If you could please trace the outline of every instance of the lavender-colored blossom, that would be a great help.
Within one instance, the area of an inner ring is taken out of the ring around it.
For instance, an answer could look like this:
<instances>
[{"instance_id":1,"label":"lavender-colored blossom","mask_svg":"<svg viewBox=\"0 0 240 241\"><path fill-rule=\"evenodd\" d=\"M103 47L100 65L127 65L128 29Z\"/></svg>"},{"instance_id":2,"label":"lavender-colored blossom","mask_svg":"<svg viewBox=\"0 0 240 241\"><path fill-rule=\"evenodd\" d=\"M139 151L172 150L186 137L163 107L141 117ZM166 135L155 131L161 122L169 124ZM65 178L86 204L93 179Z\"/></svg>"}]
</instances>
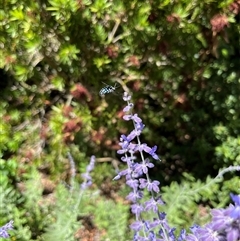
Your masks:
<instances>
[{"instance_id":1,"label":"lavender-colored blossom","mask_svg":"<svg viewBox=\"0 0 240 241\"><path fill-rule=\"evenodd\" d=\"M188 241L199 241L199 239L193 234L189 234L187 235L185 240Z\"/></svg>"},{"instance_id":2,"label":"lavender-colored blossom","mask_svg":"<svg viewBox=\"0 0 240 241\"><path fill-rule=\"evenodd\" d=\"M8 233L8 231L13 229L13 222L12 220L10 221L6 224L4 226L0 227L0 237L5 238L9 238L10 236Z\"/></svg>"},{"instance_id":3,"label":"lavender-colored blossom","mask_svg":"<svg viewBox=\"0 0 240 241\"><path fill-rule=\"evenodd\" d=\"M137 189L139 185L139 184L138 180L134 179L130 179L126 181L126 184L132 188L133 189Z\"/></svg>"},{"instance_id":4,"label":"lavender-colored blossom","mask_svg":"<svg viewBox=\"0 0 240 241\"><path fill-rule=\"evenodd\" d=\"M135 137L140 135L140 133L135 130L133 130L133 132L132 130L128 136L132 141Z\"/></svg>"},{"instance_id":5,"label":"lavender-colored blossom","mask_svg":"<svg viewBox=\"0 0 240 241\"><path fill-rule=\"evenodd\" d=\"M137 123L135 123L135 128L138 132L142 132L143 128L144 130L145 125L141 122Z\"/></svg>"},{"instance_id":6,"label":"lavender-colored blossom","mask_svg":"<svg viewBox=\"0 0 240 241\"><path fill-rule=\"evenodd\" d=\"M128 196L126 198L130 201L134 202L134 203L141 199L142 199L143 195L143 192L138 190L137 190L130 192Z\"/></svg>"},{"instance_id":7,"label":"lavender-colored blossom","mask_svg":"<svg viewBox=\"0 0 240 241\"><path fill-rule=\"evenodd\" d=\"M240 235L240 229L239 231L240 227L240 223L238 226L239 227L234 228L230 228L226 230L227 236L226 234L227 241L239 241Z\"/></svg>"},{"instance_id":8,"label":"lavender-colored blossom","mask_svg":"<svg viewBox=\"0 0 240 241\"><path fill-rule=\"evenodd\" d=\"M166 227L165 226L163 231L162 227L159 231L159 236L160 236L162 237L164 241L166 240L165 237L166 239L166 232L167 230L167 240L171 241L174 241L175 239L175 235L174 231L175 233L175 228Z\"/></svg>"},{"instance_id":9,"label":"lavender-colored blossom","mask_svg":"<svg viewBox=\"0 0 240 241\"><path fill-rule=\"evenodd\" d=\"M84 181L81 185L81 189L84 190L89 187L92 183L92 179L90 175L90 172L94 169L95 161L95 156L92 156L90 160L90 162L86 169L86 173L83 173L81 176L83 177Z\"/></svg>"},{"instance_id":10,"label":"lavender-colored blossom","mask_svg":"<svg viewBox=\"0 0 240 241\"><path fill-rule=\"evenodd\" d=\"M240 236L240 222L239 197L240 195L236 195L230 194L231 197L234 202L235 205L231 204L230 204L228 208L224 209L214 209L211 211L212 217L212 222L206 225L206 227L210 228L218 233L218 236L219 240L235 241L239 240Z\"/></svg>"},{"instance_id":11,"label":"lavender-colored blossom","mask_svg":"<svg viewBox=\"0 0 240 241\"><path fill-rule=\"evenodd\" d=\"M225 209L215 209L211 210L213 224L212 228L215 230L220 230L227 227L228 224L231 223L232 219L224 214Z\"/></svg>"},{"instance_id":12,"label":"lavender-colored blossom","mask_svg":"<svg viewBox=\"0 0 240 241\"><path fill-rule=\"evenodd\" d=\"M150 240L146 237L144 237L140 236L139 232L135 232L133 239L133 241L148 241Z\"/></svg>"},{"instance_id":13,"label":"lavender-colored blossom","mask_svg":"<svg viewBox=\"0 0 240 241\"><path fill-rule=\"evenodd\" d=\"M184 229L182 229L178 238L177 241L182 241L186 240L186 230Z\"/></svg>"},{"instance_id":14,"label":"lavender-colored blossom","mask_svg":"<svg viewBox=\"0 0 240 241\"><path fill-rule=\"evenodd\" d=\"M124 135L121 135L119 144L122 148L123 149L127 149L127 148L129 144L132 139L128 139L128 137Z\"/></svg>"},{"instance_id":15,"label":"lavender-colored blossom","mask_svg":"<svg viewBox=\"0 0 240 241\"><path fill-rule=\"evenodd\" d=\"M152 168L154 167L154 163L153 165L149 160L150 159L146 159L144 163L140 163L140 165L138 162L134 170L137 172L146 174L147 172L148 174L148 168Z\"/></svg>"},{"instance_id":16,"label":"lavender-colored blossom","mask_svg":"<svg viewBox=\"0 0 240 241\"><path fill-rule=\"evenodd\" d=\"M155 153L157 149L157 148L156 144L155 146L151 148L152 147L147 146L147 144L143 143L145 144L143 144L139 146L139 150L142 150L152 156L155 160L159 160L159 158L157 154Z\"/></svg>"},{"instance_id":17,"label":"lavender-colored blossom","mask_svg":"<svg viewBox=\"0 0 240 241\"><path fill-rule=\"evenodd\" d=\"M240 206L240 195L235 195L231 193L230 192L230 196L232 200L236 206Z\"/></svg>"},{"instance_id":18,"label":"lavender-colored blossom","mask_svg":"<svg viewBox=\"0 0 240 241\"><path fill-rule=\"evenodd\" d=\"M200 228L200 226L196 224L194 224L194 225L190 227L191 232L194 234L197 232L198 228Z\"/></svg>"},{"instance_id":19,"label":"lavender-colored blossom","mask_svg":"<svg viewBox=\"0 0 240 241\"><path fill-rule=\"evenodd\" d=\"M230 216L235 219L240 219L240 195L235 195L231 193L230 192L230 196L234 203L234 207L232 204L231 208L232 207L231 209Z\"/></svg>"},{"instance_id":20,"label":"lavender-colored blossom","mask_svg":"<svg viewBox=\"0 0 240 241\"><path fill-rule=\"evenodd\" d=\"M131 229L135 231L139 231L143 229L145 225L144 224L142 221L136 221L134 222L130 225Z\"/></svg>"},{"instance_id":21,"label":"lavender-colored blossom","mask_svg":"<svg viewBox=\"0 0 240 241\"><path fill-rule=\"evenodd\" d=\"M166 216L166 213L164 212L160 212L159 215L159 219L161 220L165 220Z\"/></svg>"},{"instance_id":22,"label":"lavender-colored blossom","mask_svg":"<svg viewBox=\"0 0 240 241\"><path fill-rule=\"evenodd\" d=\"M123 110L123 112L129 112L133 107L134 106L133 103L129 103Z\"/></svg>"},{"instance_id":23,"label":"lavender-colored blossom","mask_svg":"<svg viewBox=\"0 0 240 241\"><path fill-rule=\"evenodd\" d=\"M121 159L123 162L129 163L133 162L136 158L135 156L122 156Z\"/></svg>"},{"instance_id":24,"label":"lavender-colored blossom","mask_svg":"<svg viewBox=\"0 0 240 241\"><path fill-rule=\"evenodd\" d=\"M196 233L198 238L200 239L198 240L204 241L202 240L207 241L219 241L218 232L213 230L211 224L207 224L205 227L201 227L197 229Z\"/></svg>"},{"instance_id":25,"label":"lavender-colored blossom","mask_svg":"<svg viewBox=\"0 0 240 241\"><path fill-rule=\"evenodd\" d=\"M148 191L153 191L157 193L160 191L158 185L159 187L160 182L155 180L156 181L152 181L152 183L149 179L149 181L143 178L141 178L139 179L140 185L138 186L142 189L147 188Z\"/></svg>"},{"instance_id":26,"label":"lavender-colored blossom","mask_svg":"<svg viewBox=\"0 0 240 241\"><path fill-rule=\"evenodd\" d=\"M150 222L150 224L149 225L151 229L158 227L160 227L158 226L162 224L162 221L158 219L154 218L154 220Z\"/></svg>"},{"instance_id":27,"label":"lavender-colored blossom","mask_svg":"<svg viewBox=\"0 0 240 241\"><path fill-rule=\"evenodd\" d=\"M129 134L132 138L133 136L133 139L138 136L140 136L140 135L142 131L142 130L135 128L137 129L135 129Z\"/></svg>"},{"instance_id":28,"label":"lavender-colored blossom","mask_svg":"<svg viewBox=\"0 0 240 241\"><path fill-rule=\"evenodd\" d=\"M130 142L135 138L135 134L133 132L132 134L127 136L123 135L121 135L119 145L120 145L122 149L118 150L117 153L120 154L124 154L128 152L132 152L133 153L137 151L136 147L137 145L133 143Z\"/></svg>"},{"instance_id":29,"label":"lavender-colored blossom","mask_svg":"<svg viewBox=\"0 0 240 241\"><path fill-rule=\"evenodd\" d=\"M124 114L123 119L127 121L132 120L136 123L141 123L142 122L141 118L138 117L138 114L133 114L135 115L129 114L126 115L125 116Z\"/></svg>"},{"instance_id":30,"label":"lavender-colored blossom","mask_svg":"<svg viewBox=\"0 0 240 241\"><path fill-rule=\"evenodd\" d=\"M157 240L156 237L155 233L152 231L150 231L148 237L149 241L156 241Z\"/></svg>"},{"instance_id":31,"label":"lavender-colored blossom","mask_svg":"<svg viewBox=\"0 0 240 241\"><path fill-rule=\"evenodd\" d=\"M132 170L128 168L127 169L120 171L117 176L114 177L113 180L118 180L123 176L125 176L126 177L126 181L127 180L131 179L131 176Z\"/></svg>"},{"instance_id":32,"label":"lavender-colored blossom","mask_svg":"<svg viewBox=\"0 0 240 241\"><path fill-rule=\"evenodd\" d=\"M171 228L168 233L169 238L173 240L175 240L175 232L176 228Z\"/></svg>"},{"instance_id":33,"label":"lavender-colored blossom","mask_svg":"<svg viewBox=\"0 0 240 241\"><path fill-rule=\"evenodd\" d=\"M147 211L151 210L155 213L159 212L158 211L158 205L164 205L164 202L160 199L162 198L156 198L156 199L152 197L150 200L146 201L144 207L145 205L145 210Z\"/></svg>"},{"instance_id":34,"label":"lavender-colored blossom","mask_svg":"<svg viewBox=\"0 0 240 241\"><path fill-rule=\"evenodd\" d=\"M144 208L141 206L143 205L137 204L132 204L131 206L131 210L133 214L136 214L139 218L140 214L144 211Z\"/></svg>"},{"instance_id":35,"label":"lavender-colored blossom","mask_svg":"<svg viewBox=\"0 0 240 241\"><path fill-rule=\"evenodd\" d=\"M123 96L123 100L126 101L130 101L131 100L131 96L127 93L129 92L124 92Z\"/></svg>"}]
</instances>

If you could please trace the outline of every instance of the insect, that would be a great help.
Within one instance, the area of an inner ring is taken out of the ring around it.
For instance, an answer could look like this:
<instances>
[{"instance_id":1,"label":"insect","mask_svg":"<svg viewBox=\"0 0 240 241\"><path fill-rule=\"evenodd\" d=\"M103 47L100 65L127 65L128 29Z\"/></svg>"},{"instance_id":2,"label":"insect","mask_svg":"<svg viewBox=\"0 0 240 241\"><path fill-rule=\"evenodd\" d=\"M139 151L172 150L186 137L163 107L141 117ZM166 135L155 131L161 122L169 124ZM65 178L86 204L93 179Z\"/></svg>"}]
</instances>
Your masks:
<instances>
[{"instance_id":1,"label":"insect","mask_svg":"<svg viewBox=\"0 0 240 241\"><path fill-rule=\"evenodd\" d=\"M114 86L108 85L107 84L103 82L103 84L107 85L105 86L99 91L99 95L103 97L104 96L107 94L112 93L116 90L117 86L117 84L116 82Z\"/></svg>"}]
</instances>

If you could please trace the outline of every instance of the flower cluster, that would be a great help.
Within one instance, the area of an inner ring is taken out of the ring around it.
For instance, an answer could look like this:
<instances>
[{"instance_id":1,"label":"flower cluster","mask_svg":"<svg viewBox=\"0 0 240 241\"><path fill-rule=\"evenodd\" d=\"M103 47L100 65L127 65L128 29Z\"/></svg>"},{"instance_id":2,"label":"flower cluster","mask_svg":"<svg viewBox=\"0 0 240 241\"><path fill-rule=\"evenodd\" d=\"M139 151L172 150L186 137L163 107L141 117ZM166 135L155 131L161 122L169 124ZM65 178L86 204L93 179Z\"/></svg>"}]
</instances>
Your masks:
<instances>
[{"instance_id":1,"label":"flower cluster","mask_svg":"<svg viewBox=\"0 0 240 241\"><path fill-rule=\"evenodd\" d=\"M204 226L205 227L200 227L196 225L190 228L193 233L186 236L185 240L190 241L236 241L240 240L240 195L230 194L232 201L235 203L230 205L227 209L213 209L211 212L212 217L212 221Z\"/></svg>"},{"instance_id":2,"label":"flower cluster","mask_svg":"<svg viewBox=\"0 0 240 241\"><path fill-rule=\"evenodd\" d=\"M129 135L121 135L119 144L121 148L117 153L122 155L121 160L127 164L127 169L120 171L114 180L118 180L124 175L126 179L126 183L132 190L126 198L132 202L131 211L135 216L135 221L129 226L134 232L133 241L226 241L240 241L240 195L230 195L235 205L231 205L226 209L218 209L212 210L212 221L203 227L195 225L190 228L190 234L187 234L186 230L181 230L180 235L176 238L175 229L170 227L166 219L166 214L159 211L159 206L164 204L159 195L160 190L159 188L160 182L155 180L151 180L149 174L149 169L154 167L154 165L149 158L144 158L147 153L151 158L156 160L160 160L156 153L157 147L150 147L145 143L141 143L140 136L144 128L144 125L141 119L137 114L133 114L132 111L134 105L130 102L132 97L125 92L122 100L127 101L127 105L123 110L125 114L122 118L127 121L132 121L134 129L130 133ZM151 195L150 201L143 201L143 191L144 189L148 190ZM147 212L153 212L156 216L151 220L145 220L143 214ZM140 157L140 162L136 157L137 152Z\"/></svg>"},{"instance_id":3,"label":"flower cluster","mask_svg":"<svg viewBox=\"0 0 240 241\"><path fill-rule=\"evenodd\" d=\"M4 238L8 238L10 237L8 233L8 230L12 230L13 228L13 222L12 220L10 221L6 224L4 226L0 227L0 237Z\"/></svg>"}]
</instances>

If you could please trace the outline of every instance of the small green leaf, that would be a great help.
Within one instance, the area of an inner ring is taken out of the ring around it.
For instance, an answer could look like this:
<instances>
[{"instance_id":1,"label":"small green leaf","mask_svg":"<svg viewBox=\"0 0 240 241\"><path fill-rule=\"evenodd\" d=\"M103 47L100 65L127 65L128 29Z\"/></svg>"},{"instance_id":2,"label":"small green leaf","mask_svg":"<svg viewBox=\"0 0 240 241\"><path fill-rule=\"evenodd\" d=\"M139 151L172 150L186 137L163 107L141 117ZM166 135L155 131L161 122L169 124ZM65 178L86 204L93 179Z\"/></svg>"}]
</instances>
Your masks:
<instances>
[{"instance_id":1,"label":"small green leaf","mask_svg":"<svg viewBox=\"0 0 240 241\"><path fill-rule=\"evenodd\" d=\"M10 20L14 21L19 20L23 20L24 18L24 14L22 10L20 9L14 9L16 10L10 11L10 17L11 15Z\"/></svg>"}]
</instances>

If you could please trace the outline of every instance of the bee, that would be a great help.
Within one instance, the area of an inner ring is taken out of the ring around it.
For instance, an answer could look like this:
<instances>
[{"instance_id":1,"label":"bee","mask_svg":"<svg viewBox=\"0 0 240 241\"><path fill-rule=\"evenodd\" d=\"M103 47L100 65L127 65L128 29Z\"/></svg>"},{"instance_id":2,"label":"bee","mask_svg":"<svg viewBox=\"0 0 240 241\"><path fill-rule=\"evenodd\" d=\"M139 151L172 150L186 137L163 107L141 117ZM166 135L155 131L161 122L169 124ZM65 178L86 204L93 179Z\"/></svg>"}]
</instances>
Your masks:
<instances>
[{"instance_id":1,"label":"bee","mask_svg":"<svg viewBox=\"0 0 240 241\"><path fill-rule=\"evenodd\" d=\"M99 95L102 97L103 97L107 94L112 93L116 90L117 86L117 84L116 82L114 86L112 86L107 84L103 82L103 84L107 85L105 86L99 91Z\"/></svg>"}]
</instances>

